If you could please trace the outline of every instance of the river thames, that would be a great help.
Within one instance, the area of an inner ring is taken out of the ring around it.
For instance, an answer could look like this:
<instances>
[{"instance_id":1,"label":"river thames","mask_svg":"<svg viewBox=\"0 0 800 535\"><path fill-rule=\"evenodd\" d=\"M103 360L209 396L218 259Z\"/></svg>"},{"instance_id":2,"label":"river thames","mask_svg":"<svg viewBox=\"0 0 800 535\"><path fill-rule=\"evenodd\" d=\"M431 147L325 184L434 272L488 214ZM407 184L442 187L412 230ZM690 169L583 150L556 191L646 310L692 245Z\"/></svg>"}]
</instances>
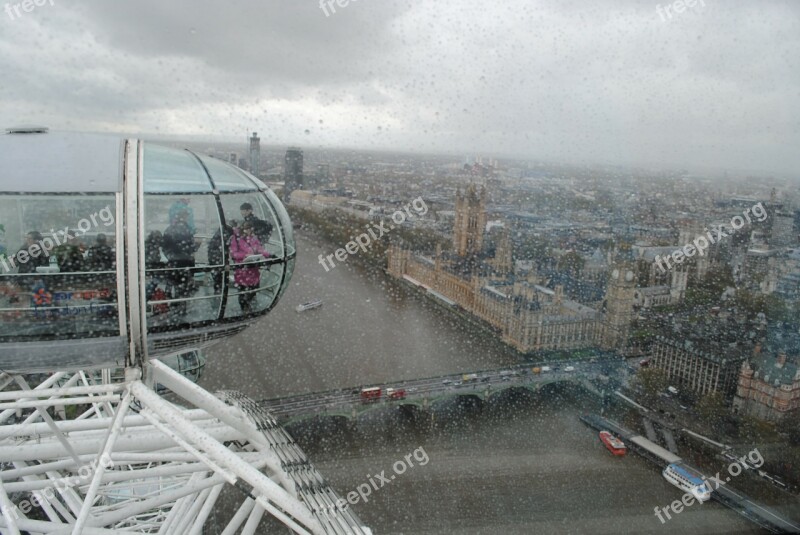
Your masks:
<instances>
[{"instance_id":1,"label":"river thames","mask_svg":"<svg viewBox=\"0 0 800 535\"><path fill-rule=\"evenodd\" d=\"M536 393L508 391L480 405L469 398L437 405L431 414L415 413L416 418L392 409L367 414L354 425L340 419L314 420L289 428L312 461L343 497L383 471L397 477L352 507L362 520L378 534L683 533L761 533L756 527L713 501L689 507L662 525L653 511L681 498L682 493L664 480L657 469L637 456L612 457L598 439L596 434L577 419L582 412L597 409L595 401L570 388L548 387ZM426 299L417 297L391 279L353 264L341 264L327 273L316 261L318 254L329 254L334 247L299 234L297 268L287 293L272 313L239 336L208 351L208 363L200 385L210 390L235 389L257 399L500 367L519 362L517 354L484 331L450 315ZM429 460L396 475L393 466L420 447ZM297 314L295 305L317 298L324 301L322 308Z\"/></svg>"}]
</instances>

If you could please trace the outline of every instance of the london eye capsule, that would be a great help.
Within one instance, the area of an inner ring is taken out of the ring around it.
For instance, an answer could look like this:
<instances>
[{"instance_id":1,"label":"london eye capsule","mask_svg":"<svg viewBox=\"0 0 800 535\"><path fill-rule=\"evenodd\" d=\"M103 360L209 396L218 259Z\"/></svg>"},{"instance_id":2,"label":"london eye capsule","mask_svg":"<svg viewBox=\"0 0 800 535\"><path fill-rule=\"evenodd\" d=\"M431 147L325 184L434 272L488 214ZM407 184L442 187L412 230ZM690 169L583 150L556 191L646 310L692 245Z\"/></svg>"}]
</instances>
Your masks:
<instances>
[{"instance_id":1,"label":"london eye capsule","mask_svg":"<svg viewBox=\"0 0 800 535\"><path fill-rule=\"evenodd\" d=\"M45 128L19 128L0 136L0 370L19 373L131 366L146 360L203 348L242 330L273 308L291 279L296 253L290 220L278 197L260 180L240 169L215 158L139 140L87 134L49 133Z\"/></svg>"}]
</instances>

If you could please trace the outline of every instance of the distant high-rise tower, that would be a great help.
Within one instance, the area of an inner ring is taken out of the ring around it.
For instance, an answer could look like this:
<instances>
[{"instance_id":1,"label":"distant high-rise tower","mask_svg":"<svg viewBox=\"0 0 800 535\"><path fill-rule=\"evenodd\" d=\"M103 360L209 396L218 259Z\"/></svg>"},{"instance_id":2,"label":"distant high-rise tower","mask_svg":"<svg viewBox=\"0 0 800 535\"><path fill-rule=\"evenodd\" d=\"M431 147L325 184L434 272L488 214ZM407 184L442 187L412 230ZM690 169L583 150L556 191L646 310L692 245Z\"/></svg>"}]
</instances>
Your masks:
<instances>
[{"instance_id":1,"label":"distant high-rise tower","mask_svg":"<svg viewBox=\"0 0 800 535\"><path fill-rule=\"evenodd\" d=\"M257 177L259 176L260 168L260 139L257 134L257 132L253 132L253 135L249 139L249 160L250 172Z\"/></svg>"},{"instance_id":2,"label":"distant high-rise tower","mask_svg":"<svg viewBox=\"0 0 800 535\"><path fill-rule=\"evenodd\" d=\"M483 237L487 221L486 204L486 192L485 187L481 187L481 191L479 195L474 184L470 184L463 196L460 189L457 191L454 228L454 251L460 256L466 256L480 253L483 246Z\"/></svg>"},{"instance_id":3,"label":"distant high-rise tower","mask_svg":"<svg viewBox=\"0 0 800 535\"><path fill-rule=\"evenodd\" d=\"M288 202L291 194L294 190L303 189L303 150L291 147L287 149L285 156L284 177L284 202Z\"/></svg>"},{"instance_id":4,"label":"distant high-rise tower","mask_svg":"<svg viewBox=\"0 0 800 535\"><path fill-rule=\"evenodd\" d=\"M234 165L237 165L238 160L238 156L237 153L233 152L232 151L229 155L229 162Z\"/></svg>"},{"instance_id":5,"label":"distant high-rise tower","mask_svg":"<svg viewBox=\"0 0 800 535\"><path fill-rule=\"evenodd\" d=\"M319 164L317 167L317 178L319 183L327 183L330 179L330 164Z\"/></svg>"}]
</instances>

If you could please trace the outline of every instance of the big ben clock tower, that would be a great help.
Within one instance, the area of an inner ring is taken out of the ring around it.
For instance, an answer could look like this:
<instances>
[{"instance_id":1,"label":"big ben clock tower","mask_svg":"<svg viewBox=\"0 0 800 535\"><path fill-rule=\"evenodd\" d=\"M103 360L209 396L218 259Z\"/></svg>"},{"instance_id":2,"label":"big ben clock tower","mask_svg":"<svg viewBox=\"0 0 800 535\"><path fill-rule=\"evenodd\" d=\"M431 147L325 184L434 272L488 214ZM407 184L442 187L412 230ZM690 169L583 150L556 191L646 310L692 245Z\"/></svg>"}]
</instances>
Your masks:
<instances>
[{"instance_id":1,"label":"big ben clock tower","mask_svg":"<svg viewBox=\"0 0 800 535\"><path fill-rule=\"evenodd\" d=\"M632 264L625 262L614 266L606 293L604 326L602 340L602 348L608 350L616 350L624 355L628 350L630 326L634 318L635 275Z\"/></svg>"}]
</instances>

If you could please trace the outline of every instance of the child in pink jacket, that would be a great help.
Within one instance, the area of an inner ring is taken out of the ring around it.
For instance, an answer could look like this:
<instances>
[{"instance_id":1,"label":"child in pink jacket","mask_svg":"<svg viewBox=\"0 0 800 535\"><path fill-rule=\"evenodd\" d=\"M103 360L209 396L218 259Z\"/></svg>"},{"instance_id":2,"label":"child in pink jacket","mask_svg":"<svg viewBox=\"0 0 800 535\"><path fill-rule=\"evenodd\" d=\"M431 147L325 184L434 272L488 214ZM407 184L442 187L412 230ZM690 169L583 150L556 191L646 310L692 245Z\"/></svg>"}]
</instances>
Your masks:
<instances>
[{"instance_id":1,"label":"child in pink jacket","mask_svg":"<svg viewBox=\"0 0 800 535\"><path fill-rule=\"evenodd\" d=\"M247 221L242 225L241 232L235 228L230 244L230 251L231 257L235 263L240 264L249 256L261 254L266 258L270 256L254 233L254 227L251 222ZM253 290L257 290L260 284L260 271L258 265L243 265L235 268L234 281L239 293L238 299L243 314L251 313L256 294Z\"/></svg>"}]
</instances>

